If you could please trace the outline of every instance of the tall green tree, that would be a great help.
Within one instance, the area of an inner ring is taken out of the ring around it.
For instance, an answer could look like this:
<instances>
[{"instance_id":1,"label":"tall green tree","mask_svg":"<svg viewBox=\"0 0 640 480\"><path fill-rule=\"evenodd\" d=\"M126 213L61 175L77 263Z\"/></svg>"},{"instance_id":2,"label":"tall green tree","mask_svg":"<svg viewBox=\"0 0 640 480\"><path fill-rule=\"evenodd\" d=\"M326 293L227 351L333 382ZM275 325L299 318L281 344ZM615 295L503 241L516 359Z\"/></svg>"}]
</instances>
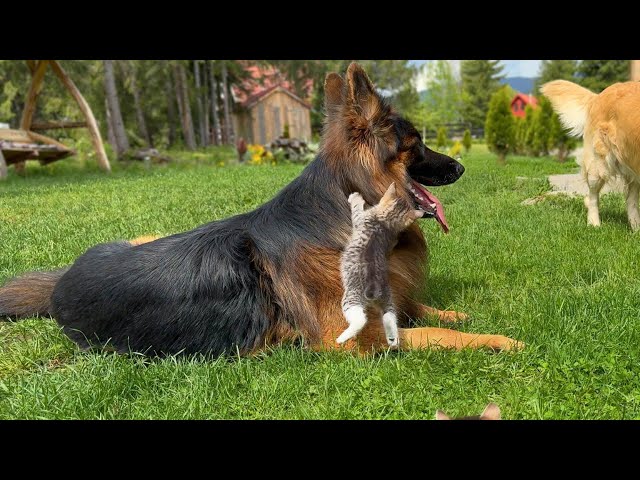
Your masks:
<instances>
[{"instance_id":1,"label":"tall green tree","mask_svg":"<svg viewBox=\"0 0 640 480\"><path fill-rule=\"evenodd\" d=\"M222 143L220 123L218 111L219 106L218 105L218 83L216 79L214 61L210 60L208 61L209 67L210 99L210 105L213 124L213 134L214 142L217 146Z\"/></svg>"},{"instance_id":2,"label":"tall green tree","mask_svg":"<svg viewBox=\"0 0 640 480\"><path fill-rule=\"evenodd\" d=\"M551 147L553 122L554 111L550 101L545 97L541 97L539 101L538 112L536 117L534 137L534 142L541 155L547 156Z\"/></svg>"},{"instance_id":3,"label":"tall green tree","mask_svg":"<svg viewBox=\"0 0 640 480\"><path fill-rule=\"evenodd\" d=\"M430 64L427 68L428 75L427 90L427 95L425 100L427 109L431 112L436 123L450 123L460 120L460 103L461 99L460 88L451 69L450 63L444 60L439 60Z\"/></svg>"},{"instance_id":4,"label":"tall green tree","mask_svg":"<svg viewBox=\"0 0 640 480\"><path fill-rule=\"evenodd\" d=\"M447 134L447 129L443 126L442 126L438 128L437 133L436 145L438 149L444 149L447 145L448 141Z\"/></svg>"},{"instance_id":5,"label":"tall green tree","mask_svg":"<svg viewBox=\"0 0 640 480\"><path fill-rule=\"evenodd\" d=\"M525 141L526 137L526 131L525 118L521 117L514 117L514 153L521 155L526 153Z\"/></svg>"},{"instance_id":6,"label":"tall green tree","mask_svg":"<svg viewBox=\"0 0 640 480\"><path fill-rule=\"evenodd\" d=\"M130 148L129 142L124 125L123 117L121 113L120 102L116 85L114 62L113 60L103 60L105 93L107 101L107 106L109 114L107 118L110 122L115 142L114 149L118 158L120 160Z\"/></svg>"},{"instance_id":7,"label":"tall green tree","mask_svg":"<svg viewBox=\"0 0 640 480\"><path fill-rule=\"evenodd\" d=\"M140 62L135 62L128 60L121 60L118 63L122 70L129 93L133 96L135 111L136 121L139 133L148 147L153 147L153 142L147 125L146 116L142 100L142 93L139 87L137 76L138 64Z\"/></svg>"},{"instance_id":8,"label":"tall green tree","mask_svg":"<svg viewBox=\"0 0 640 480\"><path fill-rule=\"evenodd\" d=\"M498 155L498 163L504 163L506 155L513 150L515 121L510 106L511 100L511 96L508 89L504 87L499 89L491 96L485 124L485 139L490 150Z\"/></svg>"},{"instance_id":9,"label":"tall green tree","mask_svg":"<svg viewBox=\"0 0 640 480\"><path fill-rule=\"evenodd\" d=\"M570 131L564 127L561 123L558 115L554 111L551 120L550 144L550 148L556 149L556 156L560 163L565 162L569 153L577 147L577 139L567 133Z\"/></svg>"},{"instance_id":10,"label":"tall green tree","mask_svg":"<svg viewBox=\"0 0 640 480\"><path fill-rule=\"evenodd\" d=\"M472 146L472 140L471 133L469 129L465 129L462 143L465 149L466 154L467 152L468 154Z\"/></svg>"},{"instance_id":11,"label":"tall green tree","mask_svg":"<svg viewBox=\"0 0 640 480\"><path fill-rule=\"evenodd\" d=\"M530 104L525 107L525 117L523 127L523 134L525 150L526 154L532 156L539 156L540 152L536 140L536 131L538 110L533 108Z\"/></svg>"},{"instance_id":12,"label":"tall green tree","mask_svg":"<svg viewBox=\"0 0 640 480\"><path fill-rule=\"evenodd\" d=\"M582 60L577 67L577 74L580 84L596 93L600 92L613 83L628 81L630 76L630 60Z\"/></svg>"},{"instance_id":13,"label":"tall green tree","mask_svg":"<svg viewBox=\"0 0 640 480\"><path fill-rule=\"evenodd\" d=\"M462 116L465 122L469 122L474 127L483 127L489 107L489 101L494 92L500 88L500 82L505 76L501 74L504 67L499 60L462 60L461 65L462 109Z\"/></svg>"},{"instance_id":14,"label":"tall green tree","mask_svg":"<svg viewBox=\"0 0 640 480\"><path fill-rule=\"evenodd\" d=\"M534 91L538 92L540 86L547 82L560 79L564 80L575 81L575 77L577 69L578 61L576 60L542 60L539 71L539 75L535 83Z\"/></svg>"}]
</instances>

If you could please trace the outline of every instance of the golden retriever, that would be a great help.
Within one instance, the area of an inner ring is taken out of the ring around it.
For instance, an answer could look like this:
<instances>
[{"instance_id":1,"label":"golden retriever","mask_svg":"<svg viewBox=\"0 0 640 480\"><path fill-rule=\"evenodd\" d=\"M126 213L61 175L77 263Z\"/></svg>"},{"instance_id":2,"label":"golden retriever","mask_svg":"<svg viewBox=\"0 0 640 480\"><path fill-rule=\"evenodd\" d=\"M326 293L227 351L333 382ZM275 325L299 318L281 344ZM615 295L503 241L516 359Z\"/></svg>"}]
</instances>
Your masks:
<instances>
[{"instance_id":1,"label":"golden retriever","mask_svg":"<svg viewBox=\"0 0 640 480\"><path fill-rule=\"evenodd\" d=\"M599 194L602 187L611 177L620 176L625 180L627 212L630 228L635 231L640 228L640 212L638 206L638 199L640 191L640 82L626 82L613 84L598 94L569 81L557 80L543 84L541 91L551 102L565 127L570 128L573 135L584 137L584 150L581 166L582 173L590 191L585 198L585 204L588 210L588 225L600 226L599 203Z\"/></svg>"}]
</instances>

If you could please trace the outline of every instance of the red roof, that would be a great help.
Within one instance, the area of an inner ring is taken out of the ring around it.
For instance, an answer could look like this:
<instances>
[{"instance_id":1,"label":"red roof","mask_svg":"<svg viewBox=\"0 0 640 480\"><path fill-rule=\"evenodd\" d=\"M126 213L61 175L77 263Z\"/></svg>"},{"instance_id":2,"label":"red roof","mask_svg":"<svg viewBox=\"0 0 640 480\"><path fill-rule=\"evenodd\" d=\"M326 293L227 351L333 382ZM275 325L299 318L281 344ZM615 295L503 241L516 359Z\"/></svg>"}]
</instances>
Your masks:
<instances>
[{"instance_id":1,"label":"red roof","mask_svg":"<svg viewBox=\"0 0 640 480\"><path fill-rule=\"evenodd\" d=\"M274 67L261 67L253 65L246 67L246 71L250 74L250 78L244 80L239 87L236 85L232 86L234 99L243 107L247 108L253 105L265 96L278 89L291 96L307 107L312 108L309 104L295 94L293 85ZM304 89L307 94L310 92L314 82L310 79L304 84Z\"/></svg>"},{"instance_id":2,"label":"red roof","mask_svg":"<svg viewBox=\"0 0 640 480\"><path fill-rule=\"evenodd\" d=\"M538 100L533 96L520 93L517 93L513 99L511 103L511 110L514 116L524 118L525 116L525 107L530 104L533 108L537 108Z\"/></svg>"},{"instance_id":3,"label":"red roof","mask_svg":"<svg viewBox=\"0 0 640 480\"><path fill-rule=\"evenodd\" d=\"M513 99L511 103L511 105L519 98L523 101L525 106L529 104L531 104L531 106L535 108L537 106L538 102L536 98L534 96L521 93L517 93Z\"/></svg>"}]
</instances>

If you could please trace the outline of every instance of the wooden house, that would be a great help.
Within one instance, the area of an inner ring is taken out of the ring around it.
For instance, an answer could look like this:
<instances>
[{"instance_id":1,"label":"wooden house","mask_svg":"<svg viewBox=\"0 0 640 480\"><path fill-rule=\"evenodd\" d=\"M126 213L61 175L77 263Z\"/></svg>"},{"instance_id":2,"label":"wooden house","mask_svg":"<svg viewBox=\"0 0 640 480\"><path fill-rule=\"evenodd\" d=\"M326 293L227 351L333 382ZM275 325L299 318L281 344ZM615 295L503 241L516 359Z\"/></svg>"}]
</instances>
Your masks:
<instances>
[{"instance_id":1,"label":"wooden house","mask_svg":"<svg viewBox=\"0 0 640 480\"><path fill-rule=\"evenodd\" d=\"M295 94L291 85L274 69L261 69L257 67L251 67L250 73L251 77L242 88L236 87L232 90L235 102L235 106L233 116L234 128L237 138L243 137L248 143L268 144L282 135L287 124L290 138L295 138L305 141L311 140L311 124L310 113L311 107L309 103Z\"/></svg>"},{"instance_id":2,"label":"wooden house","mask_svg":"<svg viewBox=\"0 0 640 480\"><path fill-rule=\"evenodd\" d=\"M527 105L531 105L533 109L537 107L537 99L533 96L520 93L517 93L513 99L511 103L511 110L513 114L518 117L525 117L525 109Z\"/></svg>"}]
</instances>

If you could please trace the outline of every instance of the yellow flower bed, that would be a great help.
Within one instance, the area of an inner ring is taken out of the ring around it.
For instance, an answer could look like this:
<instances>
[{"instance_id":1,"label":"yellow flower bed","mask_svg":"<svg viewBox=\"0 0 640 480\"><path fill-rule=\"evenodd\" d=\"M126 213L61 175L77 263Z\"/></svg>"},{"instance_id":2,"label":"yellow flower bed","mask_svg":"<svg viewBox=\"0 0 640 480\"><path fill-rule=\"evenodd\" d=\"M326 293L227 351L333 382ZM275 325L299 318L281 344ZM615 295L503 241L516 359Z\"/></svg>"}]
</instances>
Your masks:
<instances>
[{"instance_id":1,"label":"yellow flower bed","mask_svg":"<svg viewBox=\"0 0 640 480\"><path fill-rule=\"evenodd\" d=\"M247 152L249 156L249 160L248 164L253 165L269 165L267 164L275 165L276 163L272 153L266 150L263 145L257 144L251 144L247 146Z\"/></svg>"}]
</instances>

